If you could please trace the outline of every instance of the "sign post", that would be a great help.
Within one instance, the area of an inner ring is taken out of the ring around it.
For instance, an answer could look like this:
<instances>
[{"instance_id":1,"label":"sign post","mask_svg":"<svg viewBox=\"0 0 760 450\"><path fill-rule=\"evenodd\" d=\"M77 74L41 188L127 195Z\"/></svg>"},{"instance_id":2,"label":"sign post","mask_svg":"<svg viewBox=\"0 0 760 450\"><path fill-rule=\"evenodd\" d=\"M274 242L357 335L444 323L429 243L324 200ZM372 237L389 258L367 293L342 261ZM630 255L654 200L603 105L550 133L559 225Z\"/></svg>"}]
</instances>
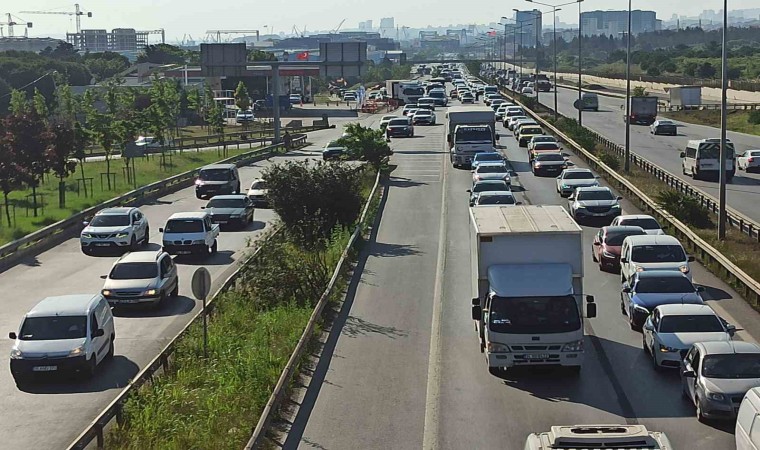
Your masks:
<instances>
[{"instance_id":1,"label":"sign post","mask_svg":"<svg viewBox=\"0 0 760 450\"><path fill-rule=\"evenodd\" d=\"M208 358L208 353L207 348L208 344L207 327L207 319L206 302L211 286L211 279L209 271L204 267L200 267L193 273L191 284L193 294L195 298L202 301L203 336L203 342L204 358Z\"/></svg>"}]
</instances>

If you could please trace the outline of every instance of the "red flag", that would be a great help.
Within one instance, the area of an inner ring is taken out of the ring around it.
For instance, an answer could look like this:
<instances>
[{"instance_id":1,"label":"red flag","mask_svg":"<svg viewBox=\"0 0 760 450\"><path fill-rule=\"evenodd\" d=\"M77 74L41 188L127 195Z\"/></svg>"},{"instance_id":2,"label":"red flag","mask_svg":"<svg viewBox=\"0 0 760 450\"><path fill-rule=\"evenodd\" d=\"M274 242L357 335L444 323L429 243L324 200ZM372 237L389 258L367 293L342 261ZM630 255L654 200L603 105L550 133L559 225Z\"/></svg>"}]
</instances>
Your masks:
<instances>
[{"instance_id":1,"label":"red flag","mask_svg":"<svg viewBox=\"0 0 760 450\"><path fill-rule=\"evenodd\" d=\"M299 60L304 61L308 60L309 56L309 52L307 51L303 51L305 52L301 52L296 55L296 59Z\"/></svg>"}]
</instances>

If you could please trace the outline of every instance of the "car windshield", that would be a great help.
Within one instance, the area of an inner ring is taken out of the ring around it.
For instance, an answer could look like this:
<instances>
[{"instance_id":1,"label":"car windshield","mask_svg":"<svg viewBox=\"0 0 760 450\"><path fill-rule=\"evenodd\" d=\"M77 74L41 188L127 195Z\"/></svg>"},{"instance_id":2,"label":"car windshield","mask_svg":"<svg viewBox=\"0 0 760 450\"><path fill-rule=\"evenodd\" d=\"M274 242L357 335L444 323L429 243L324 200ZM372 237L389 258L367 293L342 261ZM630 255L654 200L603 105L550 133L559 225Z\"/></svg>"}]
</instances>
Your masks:
<instances>
[{"instance_id":1,"label":"car windshield","mask_svg":"<svg viewBox=\"0 0 760 450\"><path fill-rule=\"evenodd\" d=\"M509 191L510 189L508 185L503 181L489 181L487 182L482 182L476 183L472 190L472 191L476 193L488 191Z\"/></svg>"},{"instance_id":2,"label":"car windshield","mask_svg":"<svg viewBox=\"0 0 760 450\"><path fill-rule=\"evenodd\" d=\"M199 174L199 179L206 181L228 181L230 178L230 169L202 169Z\"/></svg>"},{"instance_id":3,"label":"car windshield","mask_svg":"<svg viewBox=\"0 0 760 450\"><path fill-rule=\"evenodd\" d=\"M510 298L494 297L491 302L490 308L488 312L489 330L498 333L508 333L521 334L562 333L574 331L580 329L581 321L578 309L575 300L571 295L566 297L530 297Z\"/></svg>"},{"instance_id":4,"label":"car windshield","mask_svg":"<svg viewBox=\"0 0 760 450\"><path fill-rule=\"evenodd\" d=\"M113 266L108 278L115 280L146 279L151 279L156 278L158 271L155 263L139 262L141 263L119 263Z\"/></svg>"},{"instance_id":5,"label":"car windshield","mask_svg":"<svg viewBox=\"0 0 760 450\"><path fill-rule=\"evenodd\" d=\"M409 122L408 121L407 119L393 119L389 122L389 126L407 126Z\"/></svg>"},{"instance_id":6,"label":"car windshield","mask_svg":"<svg viewBox=\"0 0 760 450\"><path fill-rule=\"evenodd\" d=\"M503 159L501 155L497 153L492 153L488 152L490 153L484 153L476 154L474 158L476 162L495 161L502 161L502 158Z\"/></svg>"},{"instance_id":7,"label":"car windshield","mask_svg":"<svg viewBox=\"0 0 760 450\"><path fill-rule=\"evenodd\" d=\"M520 134L526 135L533 134L540 134L543 132L541 128L527 127L521 129Z\"/></svg>"},{"instance_id":8,"label":"car windshield","mask_svg":"<svg viewBox=\"0 0 760 450\"><path fill-rule=\"evenodd\" d=\"M267 185L265 181L260 181L254 181L251 186L251 189L258 190L260 190L267 189Z\"/></svg>"},{"instance_id":9,"label":"car windshield","mask_svg":"<svg viewBox=\"0 0 760 450\"><path fill-rule=\"evenodd\" d=\"M91 220L90 226L95 227L109 227L126 226L130 225L130 219L129 215L125 214L104 214L102 215L97 215Z\"/></svg>"},{"instance_id":10,"label":"car windshield","mask_svg":"<svg viewBox=\"0 0 760 450\"><path fill-rule=\"evenodd\" d=\"M687 260L686 256L683 249L680 245L638 245L633 247L631 261L639 263L682 262Z\"/></svg>"},{"instance_id":11,"label":"car windshield","mask_svg":"<svg viewBox=\"0 0 760 450\"><path fill-rule=\"evenodd\" d=\"M441 91L433 90L428 95L432 98L443 98L445 97L445 93Z\"/></svg>"},{"instance_id":12,"label":"car windshield","mask_svg":"<svg viewBox=\"0 0 760 450\"><path fill-rule=\"evenodd\" d=\"M538 161L545 162L551 161L564 162L564 157L560 154L555 154L549 153L547 154L541 154L537 155L535 159Z\"/></svg>"},{"instance_id":13,"label":"car windshield","mask_svg":"<svg viewBox=\"0 0 760 450\"><path fill-rule=\"evenodd\" d=\"M610 191L606 190L579 190L576 194L576 199L580 201L597 200L614 200L617 198Z\"/></svg>"},{"instance_id":14,"label":"car windshield","mask_svg":"<svg viewBox=\"0 0 760 450\"><path fill-rule=\"evenodd\" d=\"M489 173L506 173L507 169L505 165L501 164L497 165L479 165L475 172L480 174Z\"/></svg>"},{"instance_id":15,"label":"car windshield","mask_svg":"<svg viewBox=\"0 0 760 450\"><path fill-rule=\"evenodd\" d=\"M515 205L515 198L511 195L489 195L485 196L481 195L477 200L478 205Z\"/></svg>"},{"instance_id":16,"label":"car windshield","mask_svg":"<svg viewBox=\"0 0 760 450\"><path fill-rule=\"evenodd\" d=\"M381 121L386 121L386 122L391 120L397 117L395 116L386 116L382 118Z\"/></svg>"},{"instance_id":17,"label":"car windshield","mask_svg":"<svg viewBox=\"0 0 760 450\"><path fill-rule=\"evenodd\" d=\"M225 199L215 199L213 198L207 203L206 208L244 208L247 204L245 198Z\"/></svg>"},{"instance_id":18,"label":"car windshield","mask_svg":"<svg viewBox=\"0 0 760 450\"><path fill-rule=\"evenodd\" d=\"M660 320L659 333L702 333L723 332L724 329L719 319L713 315L695 315L691 316L685 315L669 315L664 317Z\"/></svg>"},{"instance_id":19,"label":"car windshield","mask_svg":"<svg viewBox=\"0 0 760 450\"><path fill-rule=\"evenodd\" d=\"M659 121L658 120L657 125L673 125L673 122L669 121Z\"/></svg>"},{"instance_id":20,"label":"car windshield","mask_svg":"<svg viewBox=\"0 0 760 450\"><path fill-rule=\"evenodd\" d=\"M734 379L751 378L760 378L760 354L735 353L733 354L726 354L706 355L703 360L702 371L703 376L709 378Z\"/></svg>"},{"instance_id":21,"label":"car windshield","mask_svg":"<svg viewBox=\"0 0 760 450\"><path fill-rule=\"evenodd\" d=\"M564 179L594 179L593 173L588 171L571 171L569 172L565 172L562 177Z\"/></svg>"},{"instance_id":22,"label":"car windshield","mask_svg":"<svg viewBox=\"0 0 760 450\"><path fill-rule=\"evenodd\" d=\"M635 293L692 293L696 291L692 283L685 277L645 277L638 280L635 287Z\"/></svg>"},{"instance_id":23,"label":"car windshield","mask_svg":"<svg viewBox=\"0 0 760 450\"><path fill-rule=\"evenodd\" d=\"M629 236L637 235L641 235L646 234L642 231L632 230L628 230L624 231L609 231L606 233L604 243L611 246L621 246L625 238Z\"/></svg>"},{"instance_id":24,"label":"car windshield","mask_svg":"<svg viewBox=\"0 0 760 450\"><path fill-rule=\"evenodd\" d=\"M342 147L338 141L330 141L326 146L325 148L338 148ZM405 124L406 123L406 119L404 119Z\"/></svg>"},{"instance_id":25,"label":"car windshield","mask_svg":"<svg viewBox=\"0 0 760 450\"><path fill-rule=\"evenodd\" d=\"M462 127L456 129L455 140L457 142L490 142L492 139L492 134L489 127L472 127L460 128Z\"/></svg>"},{"instance_id":26,"label":"car windshield","mask_svg":"<svg viewBox=\"0 0 760 450\"><path fill-rule=\"evenodd\" d=\"M655 230L661 228L659 224L655 219L651 218L635 218L631 219L622 219L619 224L626 226L636 226L640 227L645 230Z\"/></svg>"},{"instance_id":27,"label":"car windshield","mask_svg":"<svg viewBox=\"0 0 760 450\"><path fill-rule=\"evenodd\" d=\"M415 116L430 116L432 115L430 111L426 109L419 109L415 114Z\"/></svg>"},{"instance_id":28,"label":"car windshield","mask_svg":"<svg viewBox=\"0 0 760 450\"><path fill-rule=\"evenodd\" d=\"M73 339L80 339L86 337L87 323L87 316L53 316L51 317L29 317L25 319L18 338L22 340L35 341Z\"/></svg>"},{"instance_id":29,"label":"car windshield","mask_svg":"<svg viewBox=\"0 0 760 450\"><path fill-rule=\"evenodd\" d=\"M165 233L198 233L204 231L203 221L199 219L174 219L168 221L165 228Z\"/></svg>"},{"instance_id":30,"label":"car windshield","mask_svg":"<svg viewBox=\"0 0 760 450\"><path fill-rule=\"evenodd\" d=\"M548 136L536 136L532 139L534 143L556 143L556 139L554 137Z\"/></svg>"}]
</instances>

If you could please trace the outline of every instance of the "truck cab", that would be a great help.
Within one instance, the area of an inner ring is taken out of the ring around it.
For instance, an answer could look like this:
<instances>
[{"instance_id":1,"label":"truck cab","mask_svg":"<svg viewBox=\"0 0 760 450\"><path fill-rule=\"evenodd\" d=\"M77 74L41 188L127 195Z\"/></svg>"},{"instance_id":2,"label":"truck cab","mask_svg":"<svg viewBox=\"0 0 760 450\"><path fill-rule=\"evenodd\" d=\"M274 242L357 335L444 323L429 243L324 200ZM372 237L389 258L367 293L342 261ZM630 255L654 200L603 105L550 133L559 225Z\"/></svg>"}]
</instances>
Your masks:
<instances>
[{"instance_id":1,"label":"truck cab","mask_svg":"<svg viewBox=\"0 0 760 450\"><path fill-rule=\"evenodd\" d=\"M597 315L593 296L583 296L583 265L582 230L561 206L531 206L470 208L473 295L472 304L472 317L475 322L481 349L491 373L518 366L557 365L579 372L584 356L584 334L583 317L592 318Z\"/></svg>"}]
</instances>

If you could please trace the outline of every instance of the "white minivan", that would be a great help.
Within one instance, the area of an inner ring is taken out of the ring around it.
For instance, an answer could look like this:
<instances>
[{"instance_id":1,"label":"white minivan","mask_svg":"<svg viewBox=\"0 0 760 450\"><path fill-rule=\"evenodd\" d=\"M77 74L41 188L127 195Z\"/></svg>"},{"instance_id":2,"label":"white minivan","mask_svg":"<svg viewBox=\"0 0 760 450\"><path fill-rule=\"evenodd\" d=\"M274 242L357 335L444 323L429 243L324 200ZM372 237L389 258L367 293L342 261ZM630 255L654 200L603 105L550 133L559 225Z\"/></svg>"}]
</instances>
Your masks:
<instances>
[{"instance_id":1,"label":"white minivan","mask_svg":"<svg viewBox=\"0 0 760 450\"><path fill-rule=\"evenodd\" d=\"M737 450L760 450L760 387L756 387L749 390L745 395L741 403L737 416L737 421L735 427L735 441Z\"/></svg>"},{"instance_id":2,"label":"white minivan","mask_svg":"<svg viewBox=\"0 0 760 450\"><path fill-rule=\"evenodd\" d=\"M694 257L687 255L681 244L675 237L667 235L637 235L626 237L622 243L620 264L621 270L621 281L626 284L636 272L651 270L677 270L683 273L692 281L692 274L688 263L694 261Z\"/></svg>"},{"instance_id":3,"label":"white minivan","mask_svg":"<svg viewBox=\"0 0 760 450\"><path fill-rule=\"evenodd\" d=\"M710 138L711 139L692 140L688 141L686 148L680 155L682 159L682 173L690 176L695 179L713 179L717 180L719 176L720 158L720 139ZM733 145L729 139L726 143L727 154L725 168L727 177L727 181L731 181L735 173L735 150Z\"/></svg>"},{"instance_id":4,"label":"white minivan","mask_svg":"<svg viewBox=\"0 0 760 450\"><path fill-rule=\"evenodd\" d=\"M47 374L81 373L88 377L94 375L98 364L114 355L114 345L115 335L113 314L105 298L100 294L82 294L48 297L40 302L25 315L17 333L11 332L8 337L15 340L10 353L10 368L17 385L22 385L36 375Z\"/></svg>"}]
</instances>

